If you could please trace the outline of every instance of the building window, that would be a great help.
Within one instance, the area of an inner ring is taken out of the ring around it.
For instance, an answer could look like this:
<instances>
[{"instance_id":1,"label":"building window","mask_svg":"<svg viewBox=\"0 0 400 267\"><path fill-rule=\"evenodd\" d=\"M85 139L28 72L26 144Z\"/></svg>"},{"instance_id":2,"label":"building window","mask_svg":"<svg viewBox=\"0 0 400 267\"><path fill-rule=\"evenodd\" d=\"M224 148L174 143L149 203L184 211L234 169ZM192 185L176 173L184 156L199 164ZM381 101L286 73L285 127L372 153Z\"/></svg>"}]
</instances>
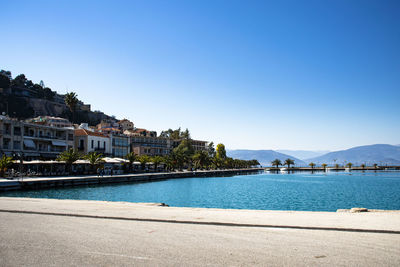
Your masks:
<instances>
[{"instance_id":1,"label":"building window","mask_svg":"<svg viewBox=\"0 0 400 267\"><path fill-rule=\"evenodd\" d=\"M94 146L94 140L91 140L91 147L93 150Z\"/></svg>"},{"instance_id":2,"label":"building window","mask_svg":"<svg viewBox=\"0 0 400 267\"><path fill-rule=\"evenodd\" d=\"M17 149L20 150L21 148L21 142L19 141L14 141L13 145L13 149Z\"/></svg>"},{"instance_id":3,"label":"building window","mask_svg":"<svg viewBox=\"0 0 400 267\"><path fill-rule=\"evenodd\" d=\"M104 141L103 145L104 143L104 149L106 149L106 142Z\"/></svg>"},{"instance_id":4,"label":"building window","mask_svg":"<svg viewBox=\"0 0 400 267\"><path fill-rule=\"evenodd\" d=\"M21 127L14 127L14 135L21 135Z\"/></svg>"},{"instance_id":5,"label":"building window","mask_svg":"<svg viewBox=\"0 0 400 267\"><path fill-rule=\"evenodd\" d=\"M6 138L3 138L3 148L6 149L10 149L9 145L10 143L10 139Z\"/></svg>"},{"instance_id":6,"label":"building window","mask_svg":"<svg viewBox=\"0 0 400 267\"><path fill-rule=\"evenodd\" d=\"M99 140L97 145L98 147L96 148L100 148L100 141Z\"/></svg>"}]
</instances>

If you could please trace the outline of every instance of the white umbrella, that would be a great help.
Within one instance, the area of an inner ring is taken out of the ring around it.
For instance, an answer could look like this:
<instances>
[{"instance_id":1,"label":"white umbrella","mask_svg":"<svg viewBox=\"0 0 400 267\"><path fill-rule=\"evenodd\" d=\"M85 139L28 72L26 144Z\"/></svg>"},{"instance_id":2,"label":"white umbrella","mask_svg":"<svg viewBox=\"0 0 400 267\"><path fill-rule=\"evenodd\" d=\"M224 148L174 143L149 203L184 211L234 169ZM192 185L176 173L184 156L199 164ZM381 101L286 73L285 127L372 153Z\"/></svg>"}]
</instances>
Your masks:
<instances>
[{"instance_id":1,"label":"white umbrella","mask_svg":"<svg viewBox=\"0 0 400 267\"><path fill-rule=\"evenodd\" d=\"M89 164L91 163L87 160L82 159L75 161L74 164Z\"/></svg>"},{"instance_id":2,"label":"white umbrella","mask_svg":"<svg viewBox=\"0 0 400 267\"><path fill-rule=\"evenodd\" d=\"M106 158L103 158L103 161L106 163L110 163L115 164L120 163L122 162L118 160L113 158L108 157L104 157Z\"/></svg>"},{"instance_id":3,"label":"white umbrella","mask_svg":"<svg viewBox=\"0 0 400 267\"><path fill-rule=\"evenodd\" d=\"M114 158L114 159L124 163L128 163L130 161L122 158Z\"/></svg>"}]
</instances>

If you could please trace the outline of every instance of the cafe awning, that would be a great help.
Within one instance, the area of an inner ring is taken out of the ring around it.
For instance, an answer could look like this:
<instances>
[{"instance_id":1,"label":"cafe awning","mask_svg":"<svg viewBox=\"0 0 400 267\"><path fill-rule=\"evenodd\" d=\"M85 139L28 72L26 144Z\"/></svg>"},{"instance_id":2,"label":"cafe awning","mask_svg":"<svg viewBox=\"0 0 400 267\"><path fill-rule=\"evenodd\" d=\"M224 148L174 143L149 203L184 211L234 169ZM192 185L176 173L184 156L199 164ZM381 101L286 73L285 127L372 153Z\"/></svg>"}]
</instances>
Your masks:
<instances>
[{"instance_id":1,"label":"cafe awning","mask_svg":"<svg viewBox=\"0 0 400 267\"><path fill-rule=\"evenodd\" d=\"M35 149L36 147L34 142L32 141L34 140L28 139L24 139L24 144L26 147L33 148Z\"/></svg>"},{"instance_id":2,"label":"cafe awning","mask_svg":"<svg viewBox=\"0 0 400 267\"><path fill-rule=\"evenodd\" d=\"M55 140L52 140L52 145L57 146L66 146L68 145L64 142Z\"/></svg>"}]
</instances>

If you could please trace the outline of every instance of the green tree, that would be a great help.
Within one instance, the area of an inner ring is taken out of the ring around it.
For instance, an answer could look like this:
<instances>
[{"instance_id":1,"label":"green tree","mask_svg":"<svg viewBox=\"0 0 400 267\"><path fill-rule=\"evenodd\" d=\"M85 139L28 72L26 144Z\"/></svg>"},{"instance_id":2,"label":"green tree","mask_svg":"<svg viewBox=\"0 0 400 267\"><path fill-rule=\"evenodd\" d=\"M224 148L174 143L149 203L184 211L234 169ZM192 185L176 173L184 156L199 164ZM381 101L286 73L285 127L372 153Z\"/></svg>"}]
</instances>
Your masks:
<instances>
[{"instance_id":1,"label":"green tree","mask_svg":"<svg viewBox=\"0 0 400 267\"><path fill-rule=\"evenodd\" d=\"M211 163L209 155L207 151L198 151L194 154L193 159L194 165L196 169L200 169L207 168L210 164Z\"/></svg>"},{"instance_id":2,"label":"green tree","mask_svg":"<svg viewBox=\"0 0 400 267\"><path fill-rule=\"evenodd\" d=\"M10 79L7 76L0 73L0 88L4 89L8 89L10 87L11 83Z\"/></svg>"},{"instance_id":3,"label":"green tree","mask_svg":"<svg viewBox=\"0 0 400 267\"><path fill-rule=\"evenodd\" d=\"M12 165L13 161L12 157L9 157L5 155L3 155L0 159L0 177L4 177L4 175L8 168Z\"/></svg>"},{"instance_id":4,"label":"green tree","mask_svg":"<svg viewBox=\"0 0 400 267\"><path fill-rule=\"evenodd\" d=\"M378 166L376 163L374 164L373 165L375 169L379 167Z\"/></svg>"},{"instance_id":5,"label":"green tree","mask_svg":"<svg viewBox=\"0 0 400 267\"><path fill-rule=\"evenodd\" d=\"M327 164L323 163L325 164L321 164L321 165L323 168L325 170L327 166Z\"/></svg>"},{"instance_id":6,"label":"green tree","mask_svg":"<svg viewBox=\"0 0 400 267\"><path fill-rule=\"evenodd\" d=\"M294 165L294 160L293 160L289 158L285 160L284 165L285 165L289 166L287 167L290 168L290 165Z\"/></svg>"},{"instance_id":7,"label":"green tree","mask_svg":"<svg viewBox=\"0 0 400 267\"><path fill-rule=\"evenodd\" d=\"M221 143L217 145L216 150L216 157L220 159L225 160L226 156L226 151L225 146Z\"/></svg>"},{"instance_id":8,"label":"green tree","mask_svg":"<svg viewBox=\"0 0 400 267\"><path fill-rule=\"evenodd\" d=\"M349 163L346 164L346 167L351 169L353 165L350 161Z\"/></svg>"},{"instance_id":9,"label":"green tree","mask_svg":"<svg viewBox=\"0 0 400 267\"><path fill-rule=\"evenodd\" d=\"M166 169L170 171L174 170L176 166L176 163L173 157L171 156L173 155L169 155L164 158L165 166L166 164Z\"/></svg>"},{"instance_id":10,"label":"green tree","mask_svg":"<svg viewBox=\"0 0 400 267\"><path fill-rule=\"evenodd\" d=\"M24 74L21 74L17 76L12 80L12 86L20 87L25 88L27 80Z\"/></svg>"},{"instance_id":11,"label":"green tree","mask_svg":"<svg viewBox=\"0 0 400 267\"><path fill-rule=\"evenodd\" d=\"M105 157L100 153L95 152L91 152L86 155L85 156L84 158L90 162L92 172L94 172L95 168L96 167L104 163L103 157Z\"/></svg>"},{"instance_id":12,"label":"green tree","mask_svg":"<svg viewBox=\"0 0 400 267\"><path fill-rule=\"evenodd\" d=\"M364 169L365 169L366 165L365 164L361 164L361 168Z\"/></svg>"},{"instance_id":13,"label":"green tree","mask_svg":"<svg viewBox=\"0 0 400 267\"><path fill-rule=\"evenodd\" d=\"M281 164L282 166L282 164L281 160L277 159L275 159L275 160L271 162L271 165L276 167L277 169Z\"/></svg>"},{"instance_id":14,"label":"green tree","mask_svg":"<svg viewBox=\"0 0 400 267\"><path fill-rule=\"evenodd\" d=\"M72 114L72 121L76 120L75 119L75 115L76 107L79 101L77 97L77 94L73 92L72 92L65 94L65 103L68 107L70 110Z\"/></svg>"},{"instance_id":15,"label":"green tree","mask_svg":"<svg viewBox=\"0 0 400 267\"><path fill-rule=\"evenodd\" d=\"M129 162L129 171L133 170L132 169L133 164L137 159L137 155L133 152L128 153L125 157Z\"/></svg>"},{"instance_id":16,"label":"green tree","mask_svg":"<svg viewBox=\"0 0 400 267\"><path fill-rule=\"evenodd\" d=\"M215 157L216 153L214 146L214 144L215 143L211 142L208 144L207 151L210 158Z\"/></svg>"},{"instance_id":17,"label":"green tree","mask_svg":"<svg viewBox=\"0 0 400 267\"><path fill-rule=\"evenodd\" d=\"M312 162L310 164L309 162L309 166L312 168L310 169L315 169L313 168L317 165L316 164Z\"/></svg>"},{"instance_id":18,"label":"green tree","mask_svg":"<svg viewBox=\"0 0 400 267\"><path fill-rule=\"evenodd\" d=\"M157 171L157 169L160 163L162 163L164 160L164 158L160 156L155 156L151 158L151 162L153 162L154 166L154 170Z\"/></svg>"},{"instance_id":19,"label":"green tree","mask_svg":"<svg viewBox=\"0 0 400 267\"><path fill-rule=\"evenodd\" d=\"M340 167L339 164L336 164L334 165L336 170L337 169Z\"/></svg>"},{"instance_id":20,"label":"green tree","mask_svg":"<svg viewBox=\"0 0 400 267\"><path fill-rule=\"evenodd\" d=\"M59 155L57 158L58 161L63 161L65 162L67 171L71 171L72 164L76 161L82 158L82 155L78 152L76 151L71 148L71 149L65 151L60 154Z\"/></svg>"},{"instance_id":21,"label":"green tree","mask_svg":"<svg viewBox=\"0 0 400 267\"><path fill-rule=\"evenodd\" d=\"M185 163L189 168L192 160L192 156L194 155L194 149L192 145L192 141L189 139L183 139L177 147L173 149L172 154L173 157L176 161L179 168L180 169L184 168Z\"/></svg>"},{"instance_id":22,"label":"green tree","mask_svg":"<svg viewBox=\"0 0 400 267\"><path fill-rule=\"evenodd\" d=\"M142 155L140 156L136 159L140 162L142 171L145 170L146 164L146 163L150 162L150 157L146 155Z\"/></svg>"},{"instance_id":23,"label":"green tree","mask_svg":"<svg viewBox=\"0 0 400 267\"><path fill-rule=\"evenodd\" d=\"M191 139L190 133L188 129L187 129L181 133L180 134L180 138L189 140L190 139Z\"/></svg>"}]
</instances>

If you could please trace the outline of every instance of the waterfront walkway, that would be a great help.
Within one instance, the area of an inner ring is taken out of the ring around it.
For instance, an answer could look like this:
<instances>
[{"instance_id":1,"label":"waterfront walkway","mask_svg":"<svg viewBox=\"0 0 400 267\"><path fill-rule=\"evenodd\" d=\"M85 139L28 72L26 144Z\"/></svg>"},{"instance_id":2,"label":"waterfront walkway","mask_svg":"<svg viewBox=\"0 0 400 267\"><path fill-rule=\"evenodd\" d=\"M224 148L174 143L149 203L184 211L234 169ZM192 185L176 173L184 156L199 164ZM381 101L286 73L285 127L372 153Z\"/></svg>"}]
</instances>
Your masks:
<instances>
[{"instance_id":1,"label":"waterfront walkway","mask_svg":"<svg viewBox=\"0 0 400 267\"><path fill-rule=\"evenodd\" d=\"M176 178L202 177L235 175L255 173L264 170L261 168L251 168L247 169L237 169L215 170L182 171L174 172L137 173L127 174L97 176L99 175L87 175L75 176L31 177L15 178L12 180L4 179L0 179L0 191L27 189L34 189L58 187L89 185L111 183L134 182L142 182Z\"/></svg>"},{"instance_id":2,"label":"waterfront walkway","mask_svg":"<svg viewBox=\"0 0 400 267\"><path fill-rule=\"evenodd\" d=\"M116 202L16 198L0 198L0 254L3 266L28 265L137 265L141 266L158 265L168 266L185 265L195 266L214 265L286 265L295 266L323 265L400 266L400 211L381 211L361 213L337 212L312 212L233 210L165 207L158 204L145 204Z\"/></svg>"}]
</instances>

